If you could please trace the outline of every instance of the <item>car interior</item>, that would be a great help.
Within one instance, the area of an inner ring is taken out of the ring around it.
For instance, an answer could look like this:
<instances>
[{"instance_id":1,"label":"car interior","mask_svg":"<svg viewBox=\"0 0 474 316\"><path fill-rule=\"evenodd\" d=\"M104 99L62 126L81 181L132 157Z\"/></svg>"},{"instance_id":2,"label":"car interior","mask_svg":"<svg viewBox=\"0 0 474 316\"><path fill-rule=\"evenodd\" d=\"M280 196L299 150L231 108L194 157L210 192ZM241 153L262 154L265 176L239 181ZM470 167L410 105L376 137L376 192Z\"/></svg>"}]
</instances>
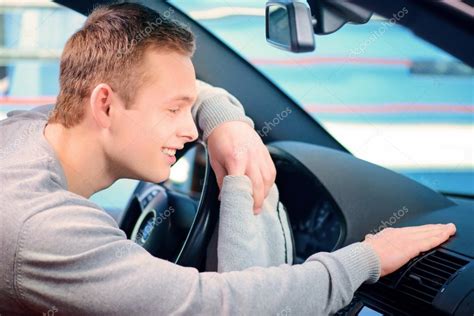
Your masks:
<instances>
[{"instance_id":1,"label":"car interior","mask_svg":"<svg viewBox=\"0 0 474 316\"><path fill-rule=\"evenodd\" d=\"M364 284L356 293L350 305L340 311L337 315L474 315L474 198L466 195L457 196L440 193L399 173L355 157L290 97L262 73L195 20L169 2L145 0L139 2L161 13L171 7L176 13L175 18L190 26L199 41L193 60L198 78L216 86L223 87L239 99L244 106L247 115L253 119L256 129L262 129L267 119L290 107L292 114L285 119L285 128L270 129L264 139L277 169L276 182L280 192L280 199L286 207L291 224L294 243L294 264L301 263L312 254L322 251L332 251L363 239L366 234L375 232L382 223L395 227L454 222L457 227L456 235L439 247L416 257L399 270L381 279L375 284ZM204 271L212 251L210 243L219 215L218 188L204 143L196 141L177 153L178 162L173 166L170 180L163 183L139 182L118 221L129 238L140 244L155 256ZM268 6L272 4L286 9L285 22L270 31L270 44L276 45L283 40L291 42L284 49L295 51L309 51L317 47L318 39L314 43L314 34L303 33L302 29L319 21L326 21L314 28L315 33L330 36L346 23L364 24L372 13L389 17L401 7L407 7L416 18L399 21L405 26L432 44L440 47L470 66L474 65L472 16L440 2L420 0L397 0L387 1L365 0L352 1L350 7L334 7L330 1L312 0L301 9L290 6L295 4L290 1L268 1L266 13L274 12ZM85 15L101 1L84 1L56 0L60 4ZM289 31L284 27L296 29L290 34L279 37L278 32ZM167 224L151 227L157 219ZM438 26L435 31L428 26L434 23Z\"/></svg>"}]
</instances>

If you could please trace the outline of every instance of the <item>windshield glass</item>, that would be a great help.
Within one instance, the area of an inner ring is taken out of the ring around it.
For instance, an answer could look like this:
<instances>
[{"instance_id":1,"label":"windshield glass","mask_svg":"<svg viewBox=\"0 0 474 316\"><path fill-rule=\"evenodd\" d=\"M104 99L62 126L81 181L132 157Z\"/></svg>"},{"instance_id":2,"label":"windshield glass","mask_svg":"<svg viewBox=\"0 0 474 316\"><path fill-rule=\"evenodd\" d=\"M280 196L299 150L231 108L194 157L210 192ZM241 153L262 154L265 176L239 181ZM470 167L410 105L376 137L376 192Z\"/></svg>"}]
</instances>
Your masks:
<instances>
[{"instance_id":1,"label":"windshield glass","mask_svg":"<svg viewBox=\"0 0 474 316\"><path fill-rule=\"evenodd\" d=\"M411 12L402 7L395 13L397 20L389 21L376 15L365 25L347 25L332 35L316 37L316 52L296 54L280 50L269 45L265 40L264 8L265 1L230 1L171 1L177 7L196 20L259 70L291 97L334 137L355 156L402 173L419 181L432 188L445 192L464 194L474 194L473 123L474 114L473 97L473 74L472 69L439 48L427 42L395 22L408 16Z\"/></svg>"}]
</instances>

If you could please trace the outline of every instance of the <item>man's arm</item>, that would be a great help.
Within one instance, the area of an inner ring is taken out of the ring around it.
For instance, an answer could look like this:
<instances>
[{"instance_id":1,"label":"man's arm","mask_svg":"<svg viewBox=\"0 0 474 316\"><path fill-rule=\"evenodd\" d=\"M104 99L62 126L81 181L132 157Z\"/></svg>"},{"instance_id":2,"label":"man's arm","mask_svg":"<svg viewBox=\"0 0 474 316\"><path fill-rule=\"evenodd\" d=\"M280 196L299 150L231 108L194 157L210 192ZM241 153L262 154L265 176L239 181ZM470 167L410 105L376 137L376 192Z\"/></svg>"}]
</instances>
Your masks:
<instances>
[{"instance_id":1,"label":"man's arm","mask_svg":"<svg viewBox=\"0 0 474 316\"><path fill-rule=\"evenodd\" d=\"M231 174L247 175L252 183L254 202L254 211L257 215L261 210L264 199L268 194L275 181L276 171L275 167L268 151L257 132L253 128L253 122L245 115L243 107L236 98L223 89L211 86L198 80L198 98L193 108L193 115L202 139L207 142L210 156L210 163L216 175L218 185L221 190L224 176Z\"/></svg>"},{"instance_id":2,"label":"man's arm","mask_svg":"<svg viewBox=\"0 0 474 316\"><path fill-rule=\"evenodd\" d=\"M293 314L326 314L338 310L349 302L354 291L366 280L373 282L377 280L380 269L376 254L366 244L358 243L332 253L320 253L312 256L304 264L292 266L286 265L268 268L251 268L243 271L222 273L199 273L196 269L181 267L166 261L153 257L141 247L126 238L110 216L100 209L96 209L82 200L75 202L73 198L67 205L61 205L33 216L25 224L19 237L15 266L15 284L17 299L26 309L37 312L46 311L54 305L61 314L72 315L131 315L177 314L192 315L255 314L268 315L290 310ZM239 205L251 207L250 188L249 184L244 188L233 189L234 198L240 200Z\"/></svg>"},{"instance_id":3,"label":"man's arm","mask_svg":"<svg viewBox=\"0 0 474 316\"><path fill-rule=\"evenodd\" d=\"M278 266L282 264L293 264L293 243L286 213L281 206L279 200L279 194L276 184L272 187L268 196L263 203L262 212L258 215L254 215L252 211L251 183L247 176L225 176L221 198L217 245L217 272L237 271L256 266L263 267ZM236 192L245 192L247 196L244 200L240 195L235 195Z\"/></svg>"},{"instance_id":4,"label":"man's arm","mask_svg":"<svg viewBox=\"0 0 474 316\"><path fill-rule=\"evenodd\" d=\"M207 142L208 138L216 127L226 122L237 121L247 123L253 130L254 126L253 121L245 115L244 109L241 103L224 89L212 86L202 81L197 80L198 97L192 109L193 116L199 131L200 139Z\"/></svg>"},{"instance_id":5,"label":"man's arm","mask_svg":"<svg viewBox=\"0 0 474 316\"><path fill-rule=\"evenodd\" d=\"M54 305L61 314L72 315L151 315L158 314L199 315L246 314L273 315L285 310L298 315L314 314L323 315L335 312L350 302L354 292L364 281L375 282L378 278L396 270L421 252L436 247L455 233L454 225L429 225L384 230L361 243L356 243L331 253L317 253L298 265L283 265L268 268L256 267L236 272L217 273L211 272L199 273L195 268L187 268L153 257L140 246L129 240L110 216L87 200L72 195L66 202L61 201L54 206L27 219L19 233L13 272L16 299L26 309L42 313ZM251 206L250 188L248 183L246 187L234 187L232 192L239 205Z\"/></svg>"}]
</instances>

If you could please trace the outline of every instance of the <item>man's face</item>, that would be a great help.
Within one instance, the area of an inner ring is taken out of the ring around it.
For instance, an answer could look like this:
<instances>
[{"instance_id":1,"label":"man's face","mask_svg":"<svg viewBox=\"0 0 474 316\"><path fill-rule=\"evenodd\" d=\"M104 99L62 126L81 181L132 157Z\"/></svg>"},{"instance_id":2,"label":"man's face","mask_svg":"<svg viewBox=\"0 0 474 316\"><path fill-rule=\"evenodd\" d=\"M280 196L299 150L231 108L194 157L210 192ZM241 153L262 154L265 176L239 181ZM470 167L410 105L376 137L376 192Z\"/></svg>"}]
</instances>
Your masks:
<instances>
[{"instance_id":1,"label":"man's face","mask_svg":"<svg viewBox=\"0 0 474 316\"><path fill-rule=\"evenodd\" d=\"M112 108L110 130L106 151L112 173L120 177L133 178L153 182L160 182L165 180L169 177L170 167L175 161L174 150L182 148L186 142L194 141L198 136L198 132L191 114L191 109L197 97L195 74L193 65L189 57L173 52L162 52L148 51L145 55L143 67L146 71L147 82L138 90L133 102L126 110L124 106L116 106Z\"/></svg>"}]
</instances>

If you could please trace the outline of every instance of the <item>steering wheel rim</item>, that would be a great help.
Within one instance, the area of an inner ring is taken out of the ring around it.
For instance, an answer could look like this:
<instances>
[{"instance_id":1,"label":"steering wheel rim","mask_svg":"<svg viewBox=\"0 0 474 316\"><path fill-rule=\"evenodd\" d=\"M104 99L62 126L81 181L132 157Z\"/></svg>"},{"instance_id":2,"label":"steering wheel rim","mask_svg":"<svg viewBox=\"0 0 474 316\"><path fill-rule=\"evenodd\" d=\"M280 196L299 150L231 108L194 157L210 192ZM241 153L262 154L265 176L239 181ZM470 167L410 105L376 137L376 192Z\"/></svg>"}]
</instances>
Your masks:
<instances>
[{"instance_id":1,"label":"steering wheel rim","mask_svg":"<svg viewBox=\"0 0 474 316\"><path fill-rule=\"evenodd\" d=\"M220 204L218 197L219 191L215 175L210 165L208 150L204 142L197 142L205 148L205 169L202 190L193 220L186 237L181 246L177 245L176 238L176 220L179 216L180 210L170 205L170 194L181 194L172 189L165 187L162 183L153 185L154 190L151 199L145 203L140 200L141 182L137 187L129 201L119 226L125 233L128 239L131 239L149 251L152 255L175 263L184 266L194 267L201 271L204 271L207 247L217 224ZM190 149L196 146L195 142L186 145L179 155L178 160ZM173 248L178 246L179 249Z\"/></svg>"}]
</instances>

